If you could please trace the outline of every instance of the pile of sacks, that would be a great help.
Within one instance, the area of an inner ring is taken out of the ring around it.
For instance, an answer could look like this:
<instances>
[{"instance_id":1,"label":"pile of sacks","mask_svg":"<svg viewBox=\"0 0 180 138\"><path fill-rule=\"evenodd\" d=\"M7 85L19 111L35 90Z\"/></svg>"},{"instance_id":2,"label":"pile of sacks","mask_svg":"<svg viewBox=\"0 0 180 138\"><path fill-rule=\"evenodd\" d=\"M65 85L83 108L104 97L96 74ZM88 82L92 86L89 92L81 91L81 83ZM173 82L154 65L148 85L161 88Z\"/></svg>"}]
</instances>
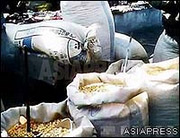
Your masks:
<instances>
[{"instance_id":1,"label":"pile of sacks","mask_svg":"<svg viewBox=\"0 0 180 138\"><path fill-rule=\"evenodd\" d=\"M122 60L116 62L110 65L106 73L91 73L77 74L73 81L67 86L67 90L68 100L58 103L42 103L35 106L31 106L31 118L43 122L51 121L57 114L64 118L70 118L75 124L69 136L93 136L93 134L97 134L97 136L126 136L124 131L131 127L135 126L139 128L148 126L155 127L161 126L166 127L170 126L175 127L179 127L179 57L170 60L154 63L145 64L141 61L129 61L127 68L126 73L122 73L120 69L122 68ZM2 130L1 136L7 136L6 131L18 122L18 118L22 115L25 115L25 107L17 107L15 108L11 108L1 113L1 132Z\"/></svg>"},{"instance_id":2,"label":"pile of sacks","mask_svg":"<svg viewBox=\"0 0 180 138\"><path fill-rule=\"evenodd\" d=\"M124 136L124 131L128 128L133 126L137 126L141 127L149 125L148 102L148 96L146 92L141 90L142 81L134 79L132 75L125 74L121 73L119 76L103 73L88 73L86 74L77 74L72 83L70 83L67 87L68 103L69 107L74 107L78 109L81 113L88 117L95 127L99 136ZM95 88L89 89L81 89L84 87L95 85L98 87L98 84L102 84L109 85L103 90L98 91L92 90Z\"/></svg>"},{"instance_id":3,"label":"pile of sacks","mask_svg":"<svg viewBox=\"0 0 180 138\"><path fill-rule=\"evenodd\" d=\"M69 107L74 107L80 111L83 114L88 117L95 127L99 136L124 136L124 132L126 128L134 126L138 126L139 128L147 126L156 127L162 126L163 127L169 127L167 126L178 127L179 125L179 58L175 58L170 60L164 61L157 63L151 63L145 64L139 60L130 60L126 69L126 73L122 73L123 64L123 60L118 61L110 65L106 73L91 73L77 74L73 81L67 87L68 103ZM97 86L101 84L106 84L115 85L118 87L112 86L114 87L108 86L106 90L99 91L94 88L90 88L90 86Z\"/></svg>"},{"instance_id":4,"label":"pile of sacks","mask_svg":"<svg viewBox=\"0 0 180 138\"><path fill-rule=\"evenodd\" d=\"M41 53L43 53L47 55L53 59L58 61L62 63L63 64L73 64L73 62L85 62L85 63L91 60L95 60L100 58L101 54L101 48L96 33L96 27L93 25L88 28L86 28L80 25L70 22L59 20L49 20L51 21L46 21L30 24L18 24L6 23L5 26L7 35L9 39L13 44L19 46L17 47L22 47L26 46L30 52Z\"/></svg>"},{"instance_id":5,"label":"pile of sacks","mask_svg":"<svg viewBox=\"0 0 180 138\"><path fill-rule=\"evenodd\" d=\"M11 23L6 23L5 25L6 33L10 41L14 44L18 46L25 46L29 48L29 51L43 53L56 60L64 64L72 64L76 62L86 63L87 62L97 60L110 60L111 56L114 52L113 53L114 33L115 28L114 26L113 17L109 7L108 2L103 2L99 1L95 2L89 1L79 1L75 3L72 1L62 1L61 4L62 16L63 20L53 20L40 22L29 24L25 24L21 23L17 24Z\"/></svg>"},{"instance_id":6,"label":"pile of sacks","mask_svg":"<svg viewBox=\"0 0 180 138\"><path fill-rule=\"evenodd\" d=\"M90 61L94 62L98 60L103 61L110 61L116 59L120 59L125 58L126 52L130 37L124 34L119 33L115 33L114 19L107 1L79 1L75 3L72 1L62 1L61 4L62 16L63 20L52 20L40 22L25 24L22 22L17 24L11 23L6 23L4 24L7 35L10 41L15 45L22 47L26 46L30 52L45 54L53 59L62 63L63 64L73 64L78 62L82 63L86 63ZM132 40L129 52L129 59L136 59L147 60L148 57L146 51L140 43L134 39Z\"/></svg>"},{"instance_id":7,"label":"pile of sacks","mask_svg":"<svg viewBox=\"0 0 180 138\"><path fill-rule=\"evenodd\" d=\"M100 60L106 61L117 60L125 58L126 53L128 44L129 43L130 37L124 34L115 32L115 25L113 15L111 11L110 7L107 1L79 1L75 3L76 2L70 1L61 1L60 6L60 8L62 12L62 17L64 21L72 22L83 26L87 28L94 28L96 31L96 37L98 38L101 49L101 55ZM148 56L145 50L141 44L136 40L132 38L129 54L129 59L139 59L145 61L143 62L147 62Z\"/></svg>"}]
</instances>

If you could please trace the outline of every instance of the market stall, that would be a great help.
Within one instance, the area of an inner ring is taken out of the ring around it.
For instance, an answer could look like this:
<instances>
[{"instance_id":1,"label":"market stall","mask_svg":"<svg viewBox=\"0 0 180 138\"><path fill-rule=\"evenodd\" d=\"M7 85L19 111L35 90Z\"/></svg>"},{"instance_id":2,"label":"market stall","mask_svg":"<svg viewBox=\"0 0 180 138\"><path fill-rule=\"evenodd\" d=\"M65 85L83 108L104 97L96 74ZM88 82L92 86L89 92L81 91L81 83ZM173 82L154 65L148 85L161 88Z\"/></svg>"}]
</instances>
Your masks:
<instances>
[{"instance_id":1,"label":"market stall","mask_svg":"<svg viewBox=\"0 0 180 138\"><path fill-rule=\"evenodd\" d=\"M133 33L135 29L147 28L157 26L161 32L161 15L160 11L154 10L148 3L144 2L131 3L131 5L111 7L110 8L107 1L79 1L75 4L74 1L63 1L60 5L60 11L45 11L50 8L45 2L35 10L44 9L36 12L29 11L22 14L15 13L6 17L2 29L1 44L3 45L2 49L2 58L3 64L2 73L12 72L22 77L22 82L13 82L5 73L2 82L8 82L3 93L7 93L9 99L15 100L17 104L13 103L1 110L1 137L8 137L93 137L104 137L158 136L166 135L171 136L179 136L178 130L179 126L179 57L156 63L152 63L150 59L153 50L149 51L143 47L148 43L143 44L135 38ZM9 81L22 86L15 86L15 94L9 95L11 87ZM120 15L112 16L115 10L117 14L117 8ZM161 127L168 131L161 132ZM136 133L131 129L137 129ZM156 127L156 131L152 130Z\"/></svg>"}]
</instances>

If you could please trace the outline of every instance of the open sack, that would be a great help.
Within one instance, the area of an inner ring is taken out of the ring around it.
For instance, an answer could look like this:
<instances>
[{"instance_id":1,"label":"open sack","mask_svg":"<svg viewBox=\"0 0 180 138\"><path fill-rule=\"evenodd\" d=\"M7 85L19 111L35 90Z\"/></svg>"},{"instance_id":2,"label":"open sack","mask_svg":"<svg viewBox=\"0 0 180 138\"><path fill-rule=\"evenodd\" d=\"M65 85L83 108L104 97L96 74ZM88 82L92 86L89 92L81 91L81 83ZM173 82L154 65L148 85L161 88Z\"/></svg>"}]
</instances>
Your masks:
<instances>
[{"instance_id":1,"label":"open sack","mask_svg":"<svg viewBox=\"0 0 180 138\"><path fill-rule=\"evenodd\" d=\"M106 103L99 105L95 105L79 107L74 105L71 101L68 101L68 105L71 111L71 108L75 107L83 114L88 117L93 124L98 134L98 136L113 137L125 136L124 131L127 128L134 126L143 127L149 125L148 103L148 96L146 92L144 92L130 99L126 102L124 104L118 103Z\"/></svg>"},{"instance_id":2,"label":"open sack","mask_svg":"<svg viewBox=\"0 0 180 138\"><path fill-rule=\"evenodd\" d=\"M130 74L142 80L143 84L141 87L142 90L147 92L149 97L149 109L150 125L153 126L175 126L173 127L179 126L179 57L176 58L156 63L151 63L145 64L141 62L143 61L130 60L128 63L127 70L127 74ZM107 71L107 73L112 73L117 75L121 74L121 66L123 62L119 61L114 63L110 65Z\"/></svg>"},{"instance_id":3,"label":"open sack","mask_svg":"<svg viewBox=\"0 0 180 138\"><path fill-rule=\"evenodd\" d=\"M142 92L140 88L140 87L143 83L140 78L139 80L135 79L132 75L124 74L119 75L119 76L103 73L85 73L81 74L77 74L73 81L67 86L67 93L68 97L74 104L78 106L91 105L97 105L105 103L109 103L113 102L124 103L130 99L131 98ZM99 92L98 91L95 90L99 88L103 90Z\"/></svg>"},{"instance_id":4,"label":"open sack","mask_svg":"<svg viewBox=\"0 0 180 138\"><path fill-rule=\"evenodd\" d=\"M31 114L30 113L31 119L33 119L40 122L48 122L58 117L59 118L67 118L71 120L70 123L71 121L69 128L69 133L66 134L65 137L92 137L95 131L93 126L89 120L84 116L77 111L77 109L73 108L72 107L70 111L67 105L67 101L65 99L65 101L58 103L41 103L37 105L33 106L30 106ZM24 117L26 113L25 110L27 108L23 107L16 107L14 108L10 108L7 110L1 113L1 135L2 137L6 137L8 136L7 131L9 129L17 123L18 123L19 118L22 114ZM71 113L72 111L74 115L75 113L75 116L74 117Z\"/></svg>"},{"instance_id":5,"label":"open sack","mask_svg":"<svg viewBox=\"0 0 180 138\"><path fill-rule=\"evenodd\" d=\"M99 136L124 136L123 132L125 128L134 126L143 127L149 125L148 101L148 96L146 92L140 89L143 83L140 78L138 81L137 78L130 74L122 73L118 75L114 75L105 73L85 73L83 74L77 74L72 83L67 86L68 104L69 108L74 107L78 109L81 113L88 117L95 127Z\"/></svg>"},{"instance_id":6,"label":"open sack","mask_svg":"<svg viewBox=\"0 0 180 138\"><path fill-rule=\"evenodd\" d=\"M150 100L149 104L150 118L150 125L155 126L172 126L176 127L179 126L179 57L177 58L172 59L165 61L164 61L157 63L145 64L138 68L139 67L133 69L128 73L132 73L138 75L136 76L141 76L144 80L143 90L147 91Z\"/></svg>"}]
</instances>

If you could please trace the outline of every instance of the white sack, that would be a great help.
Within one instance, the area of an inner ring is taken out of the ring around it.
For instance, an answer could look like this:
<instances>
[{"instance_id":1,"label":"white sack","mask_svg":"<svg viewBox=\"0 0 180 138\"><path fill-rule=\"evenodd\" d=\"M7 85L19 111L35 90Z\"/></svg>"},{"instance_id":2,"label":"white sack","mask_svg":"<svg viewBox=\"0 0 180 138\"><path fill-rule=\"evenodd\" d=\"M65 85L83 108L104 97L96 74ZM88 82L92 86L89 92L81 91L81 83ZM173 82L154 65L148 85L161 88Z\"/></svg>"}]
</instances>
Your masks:
<instances>
[{"instance_id":1,"label":"white sack","mask_svg":"<svg viewBox=\"0 0 180 138\"><path fill-rule=\"evenodd\" d=\"M93 25L88 28L86 28L80 25L73 23L60 20L52 20L50 21L45 21L36 23L28 24L15 24L9 23L5 24L6 30L6 32L10 40L11 41L16 45L21 46L25 46L24 45L30 49L35 51L44 53L56 60L59 60L61 63L66 64L82 61L83 62L87 62L93 58L100 58L101 52L101 48L99 42L97 38L96 31L97 25ZM90 56L89 51L90 52L94 55Z\"/></svg>"},{"instance_id":2,"label":"white sack","mask_svg":"<svg viewBox=\"0 0 180 138\"><path fill-rule=\"evenodd\" d=\"M143 63L138 64L134 64L136 62L131 62L127 65L132 67L128 72L127 73L132 75L137 78L141 79L144 83L141 87L142 90L147 92L149 97L149 105L150 125L153 126L179 126L179 57L176 58L156 63L142 64ZM119 67L121 62L119 61L120 62L113 63L107 71L107 72L111 73L116 72L120 72L121 68L117 68ZM133 68L132 63L135 65Z\"/></svg>"},{"instance_id":3,"label":"white sack","mask_svg":"<svg viewBox=\"0 0 180 138\"><path fill-rule=\"evenodd\" d=\"M141 66L136 66L130 70L129 71L128 73L131 74L135 74L135 75L140 77L145 80L145 81L148 85L149 81L154 82L158 82L170 84L175 84L179 83L179 57L176 58L172 59L156 63L152 63L144 64Z\"/></svg>"},{"instance_id":4,"label":"white sack","mask_svg":"<svg viewBox=\"0 0 180 138\"><path fill-rule=\"evenodd\" d=\"M122 59L120 60L119 60L115 62L111 63L106 71L106 73L111 74L117 74L121 72L123 72L123 67L125 60L126 59ZM127 65L125 71L126 72L132 71L131 70L133 67L134 69L136 65L138 67L143 65L145 63L141 60L128 60Z\"/></svg>"},{"instance_id":5,"label":"white sack","mask_svg":"<svg viewBox=\"0 0 180 138\"><path fill-rule=\"evenodd\" d=\"M172 37L166 34L166 31L165 28L159 37L155 46L154 53L153 57L152 62L155 63L171 59L178 57L179 57L179 42L177 41L179 36L177 34L175 38L175 39ZM178 27L177 30L178 32ZM178 16L177 18L179 18Z\"/></svg>"},{"instance_id":6,"label":"white sack","mask_svg":"<svg viewBox=\"0 0 180 138\"><path fill-rule=\"evenodd\" d=\"M118 103L111 103L94 106L87 106L80 108L76 107L80 112L89 118L95 127L98 133L98 136L119 136L124 135L120 133L124 130L125 127L129 127L136 126L141 127L149 125L148 103L148 96L146 92L144 92L134 97L128 101L124 104ZM68 101L68 105L70 109L75 106L72 102ZM108 128L112 129L108 135L108 130L105 130Z\"/></svg>"},{"instance_id":7,"label":"white sack","mask_svg":"<svg viewBox=\"0 0 180 138\"><path fill-rule=\"evenodd\" d=\"M160 82L156 82L148 81L144 87L145 87L144 90L146 90L148 94L149 98L149 110L150 122L150 126L169 126L178 127L179 125L179 83L175 84L171 84Z\"/></svg>"},{"instance_id":8,"label":"white sack","mask_svg":"<svg viewBox=\"0 0 180 138\"><path fill-rule=\"evenodd\" d=\"M115 50L115 59L117 60L121 59L125 59L127 51L127 48L129 44L130 37L127 35L120 33L115 33L115 40L114 44ZM136 60L134 59L142 60L146 62L148 62L148 56L146 51L142 45L136 40L133 37L129 47L129 53L128 58L131 60Z\"/></svg>"},{"instance_id":9,"label":"white sack","mask_svg":"<svg viewBox=\"0 0 180 138\"><path fill-rule=\"evenodd\" d=\"M118 76L104 73L86 73L82 74L77 74L73 81L67 86L67 93L68 97L74 104L79 106L88 105L98 105L104 103L108 103L115 102L124 103L128 100L136 95L141 92L140 85L141 87L141 79L138 80L136 79L131 75L121 73ZM87 93L80 92L79 87L81 86L85 86L90 84L99 83L103 83L112 84L121 84L121 87L116 88L108 89L108 93L107 91L103 92L99 92Z\"/></svg>"},{"instance_id":10,"label":"white sack","mask_svg":"<svg viewBox=\"0 0 180 138\"><path fill-rule=\"evenodd\" d=\"M48 122L52 120L58 114L65 118L70 116L69 115L68 111L69 109L67 106L67 101L62 101L64 102L56 103L41 103L37 105L33 106L30 106L31 114L31 118L41 122ZM94 132L94 128L90 121L84 116L78 112L75 108L71 108L71 112L72 110L76 116L72 116L70 113L70 115L72 118L73 124L72 131L67 135L65 136L78 137L90 137L92 136ZM26 112L25 111L26 107L13 107L15 108L10 108L7 110L1 113L1 131L3 134L7 134L6 131L5 131L2 130L7 130L9 129L18 122L20 115L22 115L26 116ZM1 136L8 136L6 135L2 135L2 133L1 134Z\"/></svg>"},{"instance_id":11,"label":"white sack","mask_svg":"<svg viewBox=\"0 0 180 138\"><path fill-rule=\"evenodd\" d=\"M107 1L61 1L60 6L60 8L62 12L62 16L63 20L72 22L88 27L93 24L95 23L99 24L100 28L97 28L97 37L100 41L100 44L102 48L102 60L108 60L114 58L114 38L115 28L113 16L111 10Z\"/></svg>"},{"instance_id":12,"label":"white sack","mask_svg":"<svg viewBox=\"0 0 180 138\"><path fill-rule=\"evenodd\" d=\"M149 103L150 111L150 125L153 126L179 126L179 58L180 57L168 60L156 63L148 64L144 64L144 65L140 67L140 69L137 68L135 74L144 77L145 81L144 80L143 90L147 91L147 92L149 96L150 104ZM156 72L156 68L161 70L160 72ZM150 74L148 73L146 72L150 72Z\"/></svg>"}]
</instances>

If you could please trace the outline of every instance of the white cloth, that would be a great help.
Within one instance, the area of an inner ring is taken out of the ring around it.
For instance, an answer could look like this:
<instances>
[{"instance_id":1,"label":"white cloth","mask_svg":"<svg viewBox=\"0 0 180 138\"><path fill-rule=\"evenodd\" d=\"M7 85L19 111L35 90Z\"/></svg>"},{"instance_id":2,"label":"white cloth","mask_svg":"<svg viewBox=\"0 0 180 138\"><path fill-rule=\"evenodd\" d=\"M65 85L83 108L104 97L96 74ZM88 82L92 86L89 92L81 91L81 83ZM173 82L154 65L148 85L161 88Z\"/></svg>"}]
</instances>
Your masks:
<instances>
[{"instance_id":1,"label":"white cloth","mask_svg":"<svg viewBox=\"0 0 180 138\"><path fill-rule=\"evenodd\" d=\"M100 27L97 30L97 37L100 41L100 45L102 46L102 60L109 60L111 57L111 60L114 56L114 38L115 28L113 16L111 10L107 1L61 1L60 6L61 6L62 16L63 20L76 23L84 26L87 27L95 23L99 24Z\"/></svg>"},{"instance_id":2,"label":"white cloth","mask_svg":"<svg viewBox=\"0 0 180 138\"><path fill-rule=\"evenodd\" d=\"M165 29L160 36L157 42L154 52L153 60L154 64L156 62L158 62L174 58L179 57L179 46L177 42L172 38L169 36L165 34Z\"/></svg>"}]
</instances>

